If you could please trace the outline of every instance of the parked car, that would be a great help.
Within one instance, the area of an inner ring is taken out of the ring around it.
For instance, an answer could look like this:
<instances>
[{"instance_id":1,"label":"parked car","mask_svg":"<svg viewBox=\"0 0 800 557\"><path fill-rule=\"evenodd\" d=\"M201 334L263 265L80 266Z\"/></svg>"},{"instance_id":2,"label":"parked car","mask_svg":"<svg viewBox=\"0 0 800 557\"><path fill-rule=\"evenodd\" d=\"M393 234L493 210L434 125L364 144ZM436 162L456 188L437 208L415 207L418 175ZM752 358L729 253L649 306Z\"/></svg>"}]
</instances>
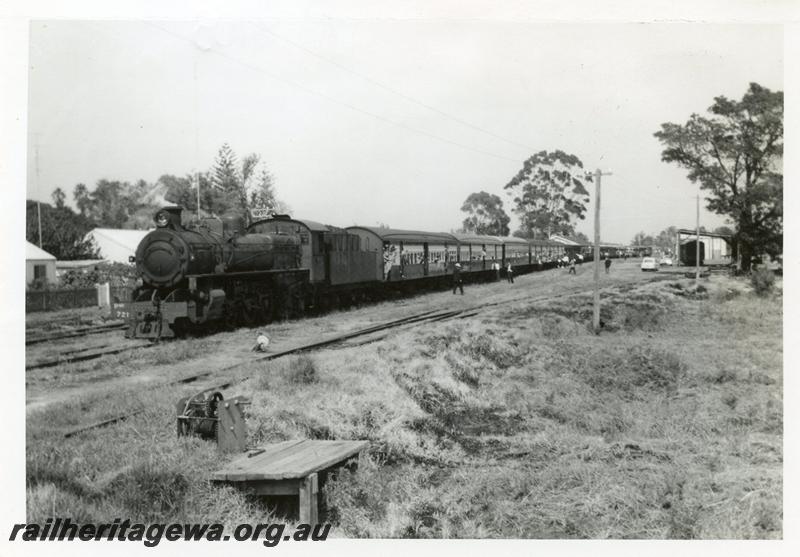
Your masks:
<instances>
[{"instance_id":1,"label":"parked car","mask_svg":"<svg viewBox=\"0 0 800 557\"><path fill-rule=\"evenodd\" d=\"M642 259L641 268L642 271L658 271L659 266L655 258L651 257L646 257Z\"/></svg>"},{"instance_id":2,"label":"parked car","mask_svg":"<svg viewBox=\"0 0 800 557\"><path fill-rule=\"evenodd\" d=\"M667 256L663 256L659 262L660 265L668 266L672 266L673 262L671 258Z\"/></svg>"}]
</instances>

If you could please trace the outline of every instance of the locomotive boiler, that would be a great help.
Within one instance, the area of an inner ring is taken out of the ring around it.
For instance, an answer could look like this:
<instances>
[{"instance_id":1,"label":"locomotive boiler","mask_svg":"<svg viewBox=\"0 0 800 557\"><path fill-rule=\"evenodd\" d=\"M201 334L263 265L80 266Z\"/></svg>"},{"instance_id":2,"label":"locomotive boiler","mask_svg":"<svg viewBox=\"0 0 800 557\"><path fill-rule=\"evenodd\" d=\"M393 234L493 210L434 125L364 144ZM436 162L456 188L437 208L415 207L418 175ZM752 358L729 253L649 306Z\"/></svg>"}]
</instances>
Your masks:
<instances>
[{"instance_id":1,"label":"locomotive boiler","mask_svg":"<svg viewBox=\"0 0 800 557\"><path fill-rule=\"evenodd\" d=\"M142 283L134 293L132 302L114 305L115 315L128 321L127 337L156 339L174 336L209 323L238 321L250 323L269 318L280 312L288 312L307 281L308 272L300 269L300 238L295 234L272 234L246 231L242 217L237 215L200 219L184 226L181 207L165 207L155 214L156 229L145 236L138 247L134 259Z\"/></svg>"}]
</instances>

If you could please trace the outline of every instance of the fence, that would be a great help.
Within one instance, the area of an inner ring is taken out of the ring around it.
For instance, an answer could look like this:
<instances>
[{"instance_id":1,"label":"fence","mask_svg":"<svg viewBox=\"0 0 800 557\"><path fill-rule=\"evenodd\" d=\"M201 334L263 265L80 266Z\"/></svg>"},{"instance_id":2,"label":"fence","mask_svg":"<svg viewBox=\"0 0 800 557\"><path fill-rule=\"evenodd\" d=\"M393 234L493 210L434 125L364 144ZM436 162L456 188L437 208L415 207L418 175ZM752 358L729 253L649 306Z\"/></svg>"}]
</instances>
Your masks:
<instances>
[{"instance_id":1,"label":"fence","mask_svg":"<svg viewBox=\"0 0 800 557\"><path fill-rule=\"evenodd\" d=\"M26 291L26 312L51 311L64 309L99 306L98 287L93 288L42 290L32 290ZM126 301L131 299L132 289L128 287L110 287L110 301Z\"/></svg>"}]
</instances>

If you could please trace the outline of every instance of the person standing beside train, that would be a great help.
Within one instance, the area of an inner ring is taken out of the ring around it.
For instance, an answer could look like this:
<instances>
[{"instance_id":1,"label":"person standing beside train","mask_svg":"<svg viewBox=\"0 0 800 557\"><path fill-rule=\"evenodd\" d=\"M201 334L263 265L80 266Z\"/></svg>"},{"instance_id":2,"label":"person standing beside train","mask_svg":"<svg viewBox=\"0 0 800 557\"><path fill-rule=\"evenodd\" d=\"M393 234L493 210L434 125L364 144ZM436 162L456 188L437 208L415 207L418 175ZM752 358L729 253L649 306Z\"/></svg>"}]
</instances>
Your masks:
<instances>
[{"instance_id":1,"label":"person standing beside train","mask_svg":"<svg viewBox=\"0 0 800 557\"><path fill-rule=\"evenodd\" d=\"M509 263L506 270L508 282L512 284L514 283L514 273L511 262Z\"/></svg>"},{"instance_id":2,"label":"person standing beside train","mask_svg":"<svg viewBox=\"0 0 800 557\"><path fill-rule=\"evenodd\" d=\"M461 267L460 263L455 263L453 271L453 294L455 295L457 289L460 289L461 296L464 294L463 283L461 276Z\"/></svg>"}]
</instances>

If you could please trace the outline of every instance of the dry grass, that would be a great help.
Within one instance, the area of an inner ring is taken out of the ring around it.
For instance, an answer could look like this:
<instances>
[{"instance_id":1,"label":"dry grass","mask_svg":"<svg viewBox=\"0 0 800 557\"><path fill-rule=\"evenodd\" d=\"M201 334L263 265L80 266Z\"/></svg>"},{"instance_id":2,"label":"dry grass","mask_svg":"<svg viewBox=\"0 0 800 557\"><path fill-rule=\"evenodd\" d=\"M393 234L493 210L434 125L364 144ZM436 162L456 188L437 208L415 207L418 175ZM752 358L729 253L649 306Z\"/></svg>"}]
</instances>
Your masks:
<instances>
[{"instance_id":1,"label":"dry grass","mask_svg":"<svg viewBox=\"0 0 800 557\"><path fill-rule=\"evenodd\" d=\"M583 296L546 304L500 306L473 318L427 325L368 345L251 364L240 371L251 378L233 390L253 398L248 424L252 445L296 438L369 439L370 456L357 472L345 472L325 486L334 535L358 537L688 538L778 538L782 536L782 364L780 291L759 299L744 282L715 278L700 291L684 280L620 289L605 298L602 335L590 334L591 308ZM265 521L264 503L204 479L224 461L208 442L174 438L174 403L184 391L177 388L85 399L28 415L28 520L58 515L97 521L120 515L146 520ZM144 404L149 411L121 425L64 441L52 427L82 423Z\"/></svg>"}]
</instances>

